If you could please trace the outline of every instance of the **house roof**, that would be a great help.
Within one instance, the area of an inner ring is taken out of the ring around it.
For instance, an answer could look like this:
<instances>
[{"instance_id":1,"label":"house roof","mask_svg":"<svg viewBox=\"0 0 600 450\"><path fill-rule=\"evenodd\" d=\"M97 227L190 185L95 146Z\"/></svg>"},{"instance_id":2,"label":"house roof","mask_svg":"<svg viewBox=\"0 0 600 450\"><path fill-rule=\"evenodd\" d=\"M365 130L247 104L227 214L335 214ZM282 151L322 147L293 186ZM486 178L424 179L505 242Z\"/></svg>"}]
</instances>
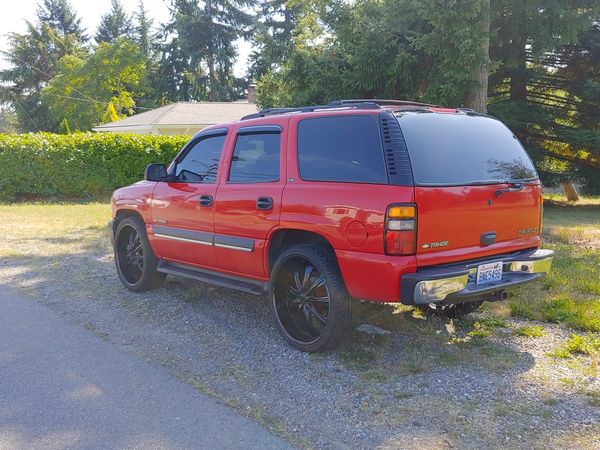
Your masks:
<instances>
[{"instance_id":1,"label":"house roof","mask_svg":"<svg viewBox=\"0 0 600 450\"><path fill-rule=\"evenodd\" d=\"M100 125L92 129L96 131L109 131L113 129L127 127L133 128L148 127L153 125L164 126L207 126L239 120L242 116L257 112L256 104L245 101L235 102L179 102L131 116L121 120Z\"/></svg>"}]
</instances>

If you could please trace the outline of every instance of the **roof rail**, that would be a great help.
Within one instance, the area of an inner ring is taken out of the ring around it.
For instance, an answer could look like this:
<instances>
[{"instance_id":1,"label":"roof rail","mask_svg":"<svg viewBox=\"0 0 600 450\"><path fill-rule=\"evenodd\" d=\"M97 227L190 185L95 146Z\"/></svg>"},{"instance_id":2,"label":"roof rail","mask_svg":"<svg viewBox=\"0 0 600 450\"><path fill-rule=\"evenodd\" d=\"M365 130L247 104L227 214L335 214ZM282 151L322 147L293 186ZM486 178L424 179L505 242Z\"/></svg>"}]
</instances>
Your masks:
<instances>
[{"instance_id":1,"label":"roof rail","mask_svg":"<svg viewBox=\"0 0 600 450\"><path fill-rule=\"evenodd\" d=\"M334 106L333 105L341 106L349 104L372 103L383 106L389 105L394 106L411 106L434 107L440 107L437 105L411 101L398 100L390 99L350 99L348 100L337 100L329 103L328 105Z\"/></svg>"},{"instance_id":2,"label":"roof rail","mask_svg":"<svg viewBox=\"0 0 600 450\"><path fill-rule=\"evenodd\" d=\"M380 109L380 105L376 103L368 101L359 101L355 102L351 101L343 101L343 104L334 102L326 105L321 105L286 108L270 108L262 110L256 113L250 114L242 117L241 120L245 120L264 117L274 115L289 113L295 113L310 112L322 110L346 108L369 109Z\"/></svg>"}]
</instances>

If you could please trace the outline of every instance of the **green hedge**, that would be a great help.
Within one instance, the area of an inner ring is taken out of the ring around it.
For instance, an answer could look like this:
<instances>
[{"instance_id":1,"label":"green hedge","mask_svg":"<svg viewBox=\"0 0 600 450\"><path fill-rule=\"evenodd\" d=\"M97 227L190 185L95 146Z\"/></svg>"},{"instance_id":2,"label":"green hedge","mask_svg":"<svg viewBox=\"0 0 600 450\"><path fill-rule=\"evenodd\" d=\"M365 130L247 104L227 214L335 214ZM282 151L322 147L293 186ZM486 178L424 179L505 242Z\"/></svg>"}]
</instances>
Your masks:
<instances>
[{"instance_id":1,"label":"green hedge","mask_svg":"<svg viewBox=\"0 0 600 450\"><path fill-rule=\"evenodd\" d=\"M169 163L188 140L189 136L160 136L104 133L78 133L66 135L43 133L35 134L11 135L0 134L0 201L12 201L24 198L48 197L53 196L83 198L106 196L116 188L130 184L143 178L144 170L147 165L154 162Z\"/></svg>"}]
</instances>

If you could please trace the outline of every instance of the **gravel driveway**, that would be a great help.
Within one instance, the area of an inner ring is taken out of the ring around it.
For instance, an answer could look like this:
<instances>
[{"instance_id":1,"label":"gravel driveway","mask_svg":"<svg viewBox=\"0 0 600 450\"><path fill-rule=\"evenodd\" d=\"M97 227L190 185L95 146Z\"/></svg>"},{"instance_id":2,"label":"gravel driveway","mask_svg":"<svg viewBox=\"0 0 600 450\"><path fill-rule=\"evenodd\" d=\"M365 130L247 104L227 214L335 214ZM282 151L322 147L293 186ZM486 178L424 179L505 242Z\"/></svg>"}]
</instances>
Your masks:
<instances>
[{"instance_id":1,"label":"gravel driveway","mask_svg":"<svg viewBox=\"0 0 600 450\"><path fill-rule=\"evenodd\" d=\"M17 253L0 261L0 283L15 287L107 340L121 344L134 353L162 366L183 381L245 414L297 446L311 448L600 448L600 414L597 395L600 384L597 374L575 359L563 363L546 354L558 348L571 332L557 326L544 324L548 335L535 339L516 336L513 329L526 323L509 319L505 325L490 321L485 333L477 333L472 320L483 320L490 314L485 311L464 322L452 323L418 317L410 308L356 303L354 316L355 328L346 345L328 354L310 355L293 350L276 334L266 300L195 282L170 278L163 289L136 295L122 287L115 273L108 237L98 229L50 240L34 241L40 250ZM375 336L355 329L366 322L390 332Z\"/></svg>"}]
</instances>

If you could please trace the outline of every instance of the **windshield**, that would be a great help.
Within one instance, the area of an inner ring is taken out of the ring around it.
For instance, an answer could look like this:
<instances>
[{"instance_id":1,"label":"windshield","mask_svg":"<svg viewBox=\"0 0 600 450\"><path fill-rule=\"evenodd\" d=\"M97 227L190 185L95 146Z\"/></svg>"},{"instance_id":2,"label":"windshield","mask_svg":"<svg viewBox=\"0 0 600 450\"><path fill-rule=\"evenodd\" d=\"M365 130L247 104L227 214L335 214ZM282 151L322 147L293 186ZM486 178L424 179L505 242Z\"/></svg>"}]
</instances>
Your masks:
<instances>
[{"instance_id":1,"label":"windshield","mask_svg":"<svg viewBox=\"0 0 600 450\"><path fill-rule=\"evenodd\" d=\"M530 181L539 178L530 159L519 141L507 127L498 120L486 116L470 114L453 114L426 112L397 114L408 149L416 185L445 185L490 184L514 181Z\"/></svg>"}]
</instances>

